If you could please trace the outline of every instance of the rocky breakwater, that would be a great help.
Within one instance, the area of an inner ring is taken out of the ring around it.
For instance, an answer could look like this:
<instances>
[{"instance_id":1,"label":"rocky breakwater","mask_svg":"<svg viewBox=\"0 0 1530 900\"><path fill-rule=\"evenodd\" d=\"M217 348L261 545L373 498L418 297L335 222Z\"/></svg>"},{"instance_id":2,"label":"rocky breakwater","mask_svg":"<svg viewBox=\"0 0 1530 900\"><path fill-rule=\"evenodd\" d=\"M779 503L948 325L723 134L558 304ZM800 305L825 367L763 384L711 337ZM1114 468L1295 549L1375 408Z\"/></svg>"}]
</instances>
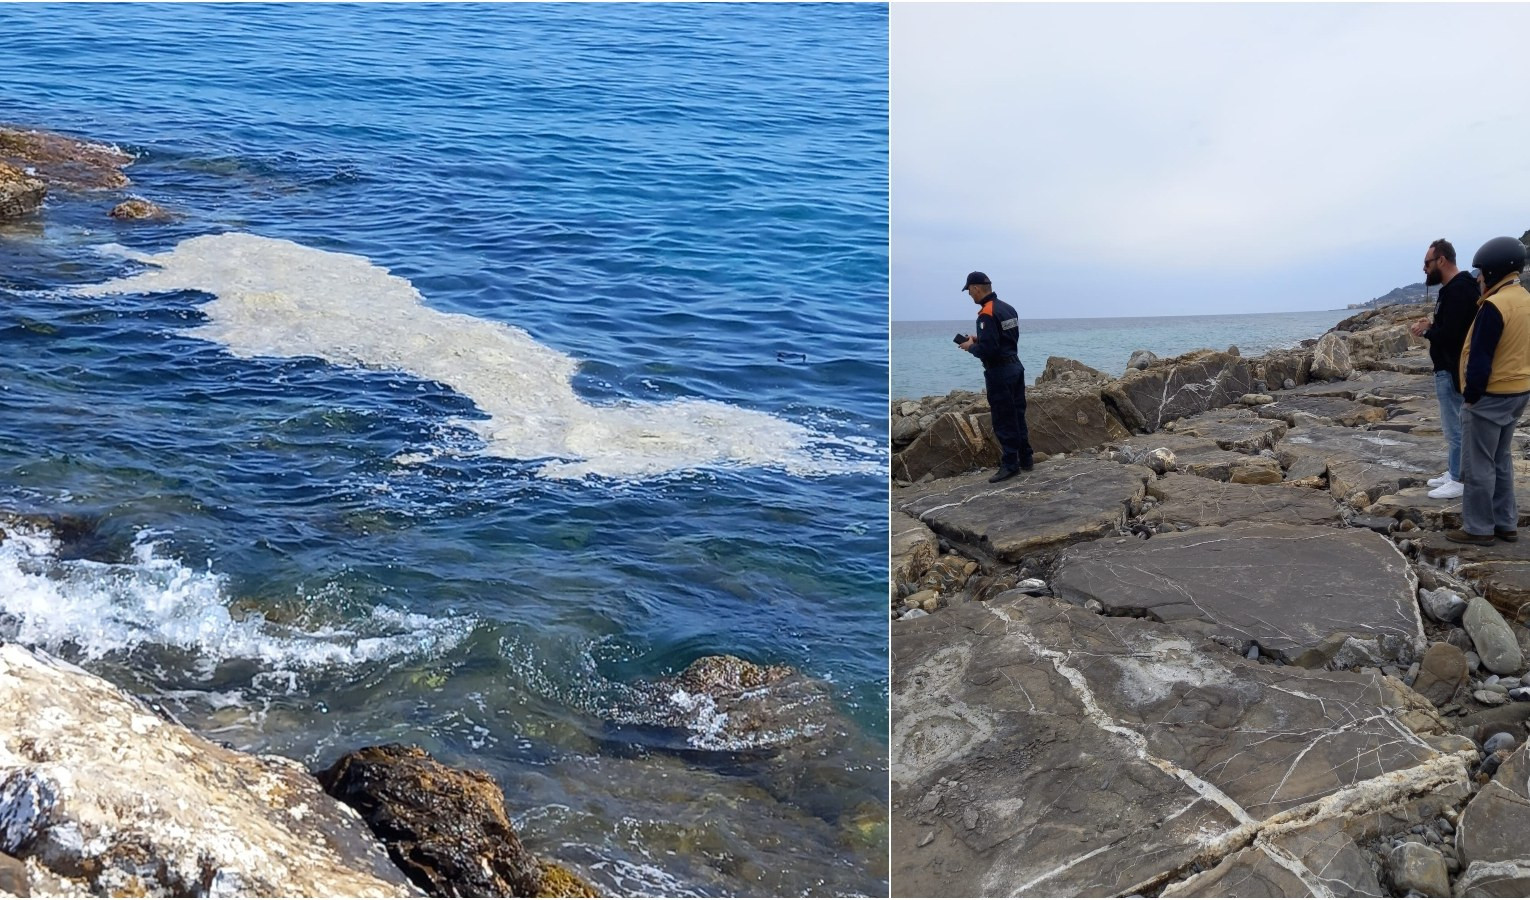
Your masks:
<instances>
[{"instance_id":1,"label":"rocky breakwater","mask_svg":"<svg viewBox=\"0 0 1530 900\"><path fill-rule=\"evenodd\" d=\"M1530 888L1530 793L1524 788L1530 713L1530 559L1521 542L1467 548L1445 542L1442 530L1460 525L1460 501L1428 499L1426 480L1441 471L1446 454L1425 353L1405 332L1417 309L1364 311L1305 347L1253 359L1207 351L1143 365L1115 382L1055 359L1047 368L1061 384L1095 393L1121 432L1090 443L1059 444L1030 472L991 486L982 471L905 473L893 484L892 877L896 895L1084 896L1524 896ZM977 397L902 402L939 415L962 416L985 439ZM1522 523L1530 524L1530 464L1519 492ZM904 430L903 459L920 438Z\"/></svg>"}]
</instances>

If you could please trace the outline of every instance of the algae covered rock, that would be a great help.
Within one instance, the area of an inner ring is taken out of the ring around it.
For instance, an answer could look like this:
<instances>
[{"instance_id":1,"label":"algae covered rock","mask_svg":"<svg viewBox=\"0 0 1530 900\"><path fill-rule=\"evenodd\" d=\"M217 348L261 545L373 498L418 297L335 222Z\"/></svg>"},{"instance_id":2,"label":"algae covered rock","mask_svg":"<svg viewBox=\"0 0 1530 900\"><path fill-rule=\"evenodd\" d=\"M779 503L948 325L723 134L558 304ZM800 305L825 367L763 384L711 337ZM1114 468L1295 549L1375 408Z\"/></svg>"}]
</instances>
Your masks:
<instances>
[{"instance_id":1,"label":"algae covered rock","mask_svg":"<svg viewBox=\"0 0 1530 900\"><path fill-rule=\"evenodd\" d=\"M526 851L509 820L501 790L488 774L444 766L419 747L394 744L366 748L347 754L317 776L329 794L356 810L387 847L391 857L416 885L434 896L595 896L593 888L564 867L543 863Z\"/></svg>"}]
</instances>

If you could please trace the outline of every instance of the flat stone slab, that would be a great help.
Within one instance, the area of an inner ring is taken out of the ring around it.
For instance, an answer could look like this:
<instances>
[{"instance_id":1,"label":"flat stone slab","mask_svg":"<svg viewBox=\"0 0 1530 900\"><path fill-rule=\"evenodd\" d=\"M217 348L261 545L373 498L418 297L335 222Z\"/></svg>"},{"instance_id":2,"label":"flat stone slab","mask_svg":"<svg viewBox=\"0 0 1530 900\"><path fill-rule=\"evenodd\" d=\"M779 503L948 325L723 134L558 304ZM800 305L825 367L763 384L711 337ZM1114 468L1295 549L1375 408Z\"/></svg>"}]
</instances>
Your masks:
<instances>
[{"instance_id":1,"label":"flat stone slab","mask_svg":"<svg viewBox=\"0 0 1530 900\"><path fill-rule=\"evenodd\" d=\"M1355 400L1363 395L1384 396L1403 398L1424 395L1433 397L1432 368L1423 376L1408 372L1371 371L1359 373L1348 379L1335 382L1313 382L1277 392L1271 391L1281 398L1305 396L1314 397L1338 397L1351 400Z\"/></svg>"},{"instance_id":2,"label":"flat stone slab","mask_svg":"<svg viewBox=\"0 0 1530 900\"><path fill-rule=\"evenodd\" d=\"M1299 525L1336 524L1340 521L1337 507L1329 494L1307 488L1284 485L1256 485L1227 483L1190 475L1171 473L1147 485L1148 493L1162 502L1142 515L1143 521L1155 524L1164 523L1195 526L1217 526L1249 521Z\"/></svg>"},{"instance_id":3,"label":"flat stone slab","mask_svg":"<svg viewBox=\"0 0 1530 900\"><path fill-rule=\"evenodd\" d=\"M1212 441L1219 449L1244 453L1256 453L1264 449L1271 449L1287 431L1287 426L1277 420L1259 417L1253 409L1237 412L1219 410L1178 420L1174 425L1172 435L1183 438L1202 438Z\"/></svg>"},{"instance_id":4,"label":"flat stone slab","mask_svg":"<svg viewBox=\"0 0 1530 900\"><path fill-rule=\"evenodd\" d=\"M1284 397L1272 403L1259 406L1255 409L1260 417L1282 421L1291 426L1326 425L1338 425L1356 427L1386 420L1388 411L1384 408L1335 397Z\"/></svg>"},{"instance_id":5,"label":"flat stone slab","mask_svg":"<svg viewBox=\"0 0 1530 900\"><path fill-rule=\"evenodd\" d=\"M1530 843L1524 838L1530 831L1530 764L1530 745L1522 744L1499 769L1491 781L1481 789L1465 808L1456 832L1456 845L1468 866L1463 879L1469 886L1476 883L1477 890L1457 896L1527 896L1530 891ZM1512 886L1514 893L1502 892Z\"/></svg>"},{"instance_id":6,"label":"flat stone slab","mask_svg":"<svg viewBox=\"0 0 1530 900\"><path fill-rule=\"evenodd\" d=\"M1229 481L1234 469L1250 461L1251 453L1235 450L1224 449L1214 437L1194 432L1187 434L1163 431L1148 435L1142 435L1109 444L1109 448L1135 456L1145 454L1159 448L1168 449L1175 457L1175 470L1212 480Z\"/></svg>"},{"instance_id":7,"label":"flat stone slab","mask_svg":"<svg viewBox=\"0 0 1530 900\"><path fill-rule=\"evenodd\" d=\"M1364 491L1371 501L1405 487L1424 484L1445 468L1448 450L1444 438L1389 431L1369 431L1333 426L1313 426L1291 429L1282 439L1277 450L1288 470L1301 458L1319 457L1327 466L1330 491L1339 499L1347 499L1357 491Z\"/></svg>"},{"instance_id":8,"label":"flat stone slab","mask_svg":"<svg viewBox=\"0 0 1530 900\"><path fill-rule=\"evenodd\" d=\"M948 540L1011 563L1032 554L1051 551L1113 531L1139 508L1151 470L1095 459L1073 458L1038 463L1034 469L997 484L988 483L988 471L893 490L893 509L911 515Z\"/></svg>"},{"instance_id":9,"label":"flat stone slab","mask_svg":"<svg viewBox=\"0 0 1530 900\"><path fill-rule=\"evenodd\" d=\"M1422 654L1426 640L1416 598L1417 578L1407 560L1388 539L1368 530L1284 525L1238 525L1158 535L1147 541L1099 541L1060 553L1051 586L1056 597L1081 605L1094 599L1109 613L1142 615L1231 641L1241 648L1256 641L1263 654L1304 666L1408 663Z\"/></svg>"},{"instance_id":10,"label":"flat stone slab","mask_svg":"<svg viewBox=\"0 0 1530 900\"><path fill-rule=\"evenodd\" d=\"M1463 797L1468 780L1463 754L1441 753L1420 736L1446 727L1424 700L1395 681L1378 676L1258 664L1167 625L1140 619L1103 618L1050 598L1014 598L967 605L892 627L892 884L898 896L1115 896L1146 891L1188 877L1193 861L1210 866L1256 841L1331 822L1365 821L1414 797ZM1328 877L1296 861L1302 880Z\"/></svg>"}]
</instances>

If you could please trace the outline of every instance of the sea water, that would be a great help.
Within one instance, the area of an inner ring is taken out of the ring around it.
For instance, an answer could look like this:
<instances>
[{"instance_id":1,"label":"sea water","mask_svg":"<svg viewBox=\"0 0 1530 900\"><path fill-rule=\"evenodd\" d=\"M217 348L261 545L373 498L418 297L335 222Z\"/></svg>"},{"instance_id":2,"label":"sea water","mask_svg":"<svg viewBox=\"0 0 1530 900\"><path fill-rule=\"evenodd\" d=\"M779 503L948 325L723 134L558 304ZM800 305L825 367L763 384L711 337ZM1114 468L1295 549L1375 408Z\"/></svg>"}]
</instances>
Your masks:
<instances>
[{"instance_id":1,"label":"sea water","mask_svg":"<svg viewBox=\"0 0 1530 900\"><path fill-rule=\"evenodd\" d=\"M881 6L627 5L243 5L1 6L0 121L111 142L135 157L128 191L52 192L40 217L0 228L0 506L63 524L10 529L0 547L0 637L60 654L162 704L203 735L318 766L359 745L401 740L498 777L530 850L575 863L604 890L624 894L886 894L886 745L887 25ZM712 718L658 741L612 727L608 710L708 653L791 666L824 684L851 734L809 779L774 778L770 753L705 752ZM129 192L169 209L168 221L118 222L105 213Z\"/></svg>"},{"instance_id":2,"label":"sea water","mask_svg":"<svg viewBox=\"0 0 1530 900\"><path fill-rule=\"evenodd\" d=\"M1180 316L1031 319L1021 314L1018 350L1029 384L1033 384L1051 355L1073 359L1116 377L1122 375L1133 352L1142 348L1164 358L1203 348L1225 350L1235 345L1243 356L1297 346L1301 341L1316 338L1353 313L1353 309L1291 312ZM891 397L909 399L946 394L953 390L983 391L982 364L970 355L957 349L951 338L958 332L971 334L975 320L953 321L901 321L891 323Z\"/></svg>"}]
</instances>

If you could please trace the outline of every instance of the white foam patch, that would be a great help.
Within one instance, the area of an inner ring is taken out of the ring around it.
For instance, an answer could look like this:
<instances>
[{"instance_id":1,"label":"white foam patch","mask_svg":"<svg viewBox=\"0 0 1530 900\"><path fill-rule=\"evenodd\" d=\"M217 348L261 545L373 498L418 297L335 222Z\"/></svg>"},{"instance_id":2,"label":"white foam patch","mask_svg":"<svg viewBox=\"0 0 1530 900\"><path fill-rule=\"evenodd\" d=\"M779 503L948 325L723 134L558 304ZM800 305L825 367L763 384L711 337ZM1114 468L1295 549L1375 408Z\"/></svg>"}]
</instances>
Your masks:
<instances>
[{"instance_id":1,"label":"white foam patch","mask_svg":"<svg viewBox=\"0 0 1530 900\"><path fill-rule=\"evenodd\" d=\"M199 290L216 297L202 308L210 322L189 333L219 343L240 357L317 357L338 365L402 372L442 383L473 400L489 419L460 422L483 437L489 454L521 460L546 460L537 473L554 478L636 477L714 467L776 467L797 475L880 474L886 471L881 446L821 433L784 419L714 401L683 399L659 403L628 402L598 407L577 398L571 383L578 364L572 357L536 342L523 329L466 315L428 309L413 284L360 256L319 250L289 241L239 233L193 237L162 254L144 254L109 245L107 249L150 266L139 274L73 290L81 296Z\"/></svg>"},{"instance_id":2,"label":"white foam patch","mask_svg":"<svg viewBox=\"0 0 1530 900\"><path fill-rule=\"evenodd\" d=\"M228 660L255 660L278 670L354 665L376 660L440 653L459 643L473 626L470 620L437 619L378 606L358 622L300 630L271 623L258 614L236 620L229 607L224 575L196 571L158 553L153 542L140 535L131 563L111 564L82 560L58 560L55 540L47 533L15 529L0 544L0 618L10 639L53 652L69 650L91 660L145 646L172 647L195 653L203 675L210 675L217 665Z\"/></svg>"}]
</instances>

